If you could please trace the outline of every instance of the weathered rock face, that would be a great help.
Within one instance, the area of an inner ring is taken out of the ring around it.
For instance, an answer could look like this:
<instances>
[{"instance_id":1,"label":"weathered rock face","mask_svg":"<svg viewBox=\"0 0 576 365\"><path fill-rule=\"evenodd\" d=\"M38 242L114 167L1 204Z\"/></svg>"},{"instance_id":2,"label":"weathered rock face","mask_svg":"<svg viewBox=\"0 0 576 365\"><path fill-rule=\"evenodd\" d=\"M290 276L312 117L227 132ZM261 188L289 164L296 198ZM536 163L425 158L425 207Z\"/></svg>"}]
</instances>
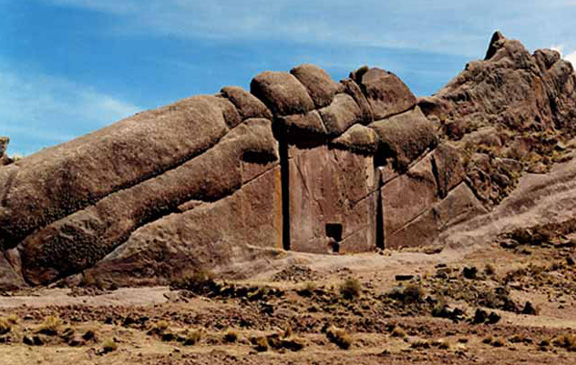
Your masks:
<instances>
[{"instance_id":1,"label":"weathered rock face","mask_svg":"<svg viewBox=\"0 0 576 365\"><path fill-rule=\"evenodd\" d=\"M475 194L486 204L492 206L498 204L513 188L519 172L501 166L497 159L511 159L526 166L528 172L545 173L554 162L562 160L562 142L576 136L576 89L576 76L570 63L561 59L559 53L551 50L538 50L531 54L517 40L508 40L497 31L492 38L485 60L470 62L465 70L434 96L420 99L419 105L427 116L440 124L445 138L454 141L467 152L467 180Z\"/></svg>"},{"instance_id":2,"label":"weathered rock face","mask_svg":"<svg viewBox=\"0 0 576 365\"><path fill-rule=\"evenodd\" d=\"M545 170L550 163L563 156L556 141L576 135L572 122L576 112L573 69L553 51L541 50L531 55L519 43L495 34L485 60L470 63L462 73L435 96L417 99L396 75L380 69L364 67L351 73L350 77L338 83L317 66L303 65L286 72L264 72L253 79L250 92L237 87L224 87L218 95L192 97L157 110L144 112L85 136L38 153L0 168L0 289L92 277L122 285L166 284L170 279L201 268L219 271L282 249L319 253L352 253L431 244L451 226L487 212L513 189L524 168ZM4 162L7 139L0 139L0 156ZM544 159L545 152L557 157Z\"/></svg>"},{"instance_id":3,"label":"weathered rock face","mask_svg":"<svg viewBox=\"0 0 576 365\"><path fill-rule=\"evenodd\" d=\"M0 135L0 166L6 165L10 163L11 161L8 157L6 153L7 149L10 139L7 137L1 137Z\"/></svg>"},{"instance_id":4,"label":"weathered rock face","mask_svg":"<svg viewBox=\"0 0 576 365\"><path fill-rule=\"evenodd\" d=\"M375 209L375 187L373 157L364 156L343 150L332 149L324 145L311 149L290 148L289 170L290 208L290 250L321 253L333 252L333 247L327 247L327 237L332 229L338 229L340 236L336 239L341 242L340 252L361 252L376 249L375 235L375 225L373 221ZM341 228L331 228L332 225Z\"/></svg>"}]
</instances>

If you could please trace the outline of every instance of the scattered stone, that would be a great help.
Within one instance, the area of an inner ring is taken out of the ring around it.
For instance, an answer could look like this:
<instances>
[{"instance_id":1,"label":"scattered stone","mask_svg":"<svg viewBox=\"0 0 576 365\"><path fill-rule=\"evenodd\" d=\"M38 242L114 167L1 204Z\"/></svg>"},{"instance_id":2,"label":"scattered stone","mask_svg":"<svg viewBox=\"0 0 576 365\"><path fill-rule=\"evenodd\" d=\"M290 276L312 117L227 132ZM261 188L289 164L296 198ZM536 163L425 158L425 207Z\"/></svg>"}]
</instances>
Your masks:
<instances>
[{"instance_id":1,"label":"scattered stone","mask_svg":"<svg viewBox=\"0 0 576 365\"><path fill-rule=\"evenodd\" d=\"M308 267L299 265L292 265L278 272L272 276L271 280L277 282L289 281L299 283L318 280L319 276L317 272L313 270Z\"/></svg>"}]
</instances>

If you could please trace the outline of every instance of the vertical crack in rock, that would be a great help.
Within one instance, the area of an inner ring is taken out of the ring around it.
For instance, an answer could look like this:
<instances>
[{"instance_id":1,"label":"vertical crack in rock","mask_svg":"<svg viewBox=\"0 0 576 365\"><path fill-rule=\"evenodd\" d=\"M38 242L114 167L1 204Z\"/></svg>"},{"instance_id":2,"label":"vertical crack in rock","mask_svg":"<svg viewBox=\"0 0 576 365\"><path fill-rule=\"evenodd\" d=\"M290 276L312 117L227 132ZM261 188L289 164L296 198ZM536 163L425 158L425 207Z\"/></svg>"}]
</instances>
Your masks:
<instances>
[{"instance_id":1,"label":"vertical crack in rock","mask_svg":"<svg viewBox=\"0 0 576 365\"><path fill-rule=\"evenodd\" d=\"M374 174L376 182L376 200L377 198L376 207L376 218L375 233L376 247L380 249L384 249L385 247L384 226L383 223L384 220L381 187L382 189L382 180L380 174L379 167L383 165L381 154L374 155Z\"/></svg>"},{"instance_id":2,"label":"vertical crack in rock","mask_svg":"<svg viewBox=\"0 0 576 365\"><path fill-rule=\"evenodd\" d=\"M290 200L289 167L288 144L285 130L281 130L278 136L279 146L279 152L281 172L282 219L282 236L283 248L286 250L290 250Z\"/></svg>"}]
</instances>

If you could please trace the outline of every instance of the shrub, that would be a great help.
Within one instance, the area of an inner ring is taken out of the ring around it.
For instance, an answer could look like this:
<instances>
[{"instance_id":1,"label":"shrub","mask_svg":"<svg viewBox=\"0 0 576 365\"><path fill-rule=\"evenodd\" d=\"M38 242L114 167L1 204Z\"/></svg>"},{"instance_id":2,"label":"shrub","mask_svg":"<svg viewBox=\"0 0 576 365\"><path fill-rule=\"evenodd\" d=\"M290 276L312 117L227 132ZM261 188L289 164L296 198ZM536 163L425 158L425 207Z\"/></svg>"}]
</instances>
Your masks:
<instances>
[{"instance_id":1,"label":"shrub","mask_svg":"<svg viewBox=\"0 0 576 365\"><path fill-rule=\"evenodd\" d=\"M360 296L361 290L361 285L359 281L355 278L348 278L341 284L340 289L340 293L344 299L348 299L348 300L356 298Z\"/></svg>"},{"instance_id":2,"label":"shrub","mask_svg":"<svg viewBox=\"0 0 576 365\"><path fill-rule=\"evenodd\" d=\"M317 288L317 284L315 282L311 281L307 281L300 290L297 291L298 294L304 297L308 297L312 296L314 292Z\"/></svg>"},{"instance_id":3,"label":"shrub","mask_svg":"<svg viewBox=\"0 0 576 365\"><path fill-rule=\"evenodd\" d=\"M424 291L422 287L418 284L412 283L406 286L404 290L404 302L409 303L416 303L422 301L422 300L424 296Z\"/></svg>"},{"instance_id":4,"label":"shrub","mask_svg":"<svg viewBox=\"0 0 576 365\"><path fill-rule=\"evenodd\" d=\"M485 338L481 341L485 344L492 345L490 346L497 347L503 347L505 343L503 339L494 337L492 336L490 336Z\"/></svg>"},{"instance_id":5,"label":"shrub","mask_svg":"<svg viewBox=\"0 0 576 365\"><path fill-rule=\"evenodd\" d=\"M232 329L229 329L225 332L224 337L225 342L232 343L238 341L239 336L238 332Z\"/></svg>"},{"instance_id":6,"label":"shrub","mask_svg":"<svg viewBox=\"0 0 576 365\"><path fill-rule=\"evenodd\" d=\"M406 287L400 286L392 290L392 292L388 295L394 299L399 300L407 304L417 303L421 302L425 294L423 289L420 284L414 283L409 283Z\"/></svg>"},{"instance_id":7,"label":"shrub","mask_svg":"<svg viewBox=\"0 0 576 365\"><path fill-rule=\"evenodd\" d=\"M438 340L436 340L431 343L431 345L443 350L447 350L450 349L451 346L449 341L442 339Z\"/></svg>"},{"instance_id":8,"label":"shrub","mask_svg":"<svg viewBox=\"0 0 576 365\"><path fill-rule=\"evenodd\" d=\"M350 348L353 342L352 338L345 329L341 329L334 326L327 329L326 334L328 339L342 349L346 350Z\"/></svg>"},{"instance_id":9,"label":"shrub","mask_svg":"<svg viewBox=\"0 0 576 365\"><path fill-rule=\"evenodd\" d=\"M285 330L283 334L283 338L288 338L292 336L293 335L293 331L292 328L289 323L288 323Z\"/></svg>"},{"instance_id":10,"label":"shrub","mask_svg":"<svg viewBox=\"0 0 576 365\"><path fill-rule=\"evenodd\" d=\"M510 296L509 290L504 287L497 287L499 288L485 290L478 293L478 305L493 309L499 309L512 312L518 312L517 306Z\"/></svg>"},{"instance_id":11,"label":"shrub","mask_svg":"<svg viewBox=\"0 0 576 365\"><path fill-rule=\"evenodd\" d=\"M552 344L557 347L561 347L564 348L569 351L576 351L576 335L570 334L564 334L556 337L552 340Z\"/></svg>"},{"instance_id":12,"label":"shrub","mask_svg":"<svg viewBox=\"0 0 576 365\"><path fill-rule=\"evenodd\" d=\"M267 337L264 336L262 337L257 338L253 341L255 346L256 351L261 352L263 352L268 351L269 345Z\"/></svg>"},{"instance_id":13,"label":"shrub","mask_svg":"<svg viewBox=\"0 0 576 365\"><path fill-rule=\"evenodd\" d=\"M292 351L298 351L302 350L305 346L305 342L301 339L297 338L290 338L286 339L282 339L280 342L280 347Z\"/></svg>"},{"instance_id":14,"label":"shrub","mask_svg":"<svg viewBox=\"0 0 576 365\"><path fill-rule=\"evenodd\" d=\"M420 339L416 339L411 345L412 348L417 349L428 349L431 347L429 342L425 340Z\"/></svg>"},{"instance_id":15,"label":"shrub","mask_svg":"<svg viewBox=\"0 0 576 365\"><path fill-rule=\"evenodd\" d=\"M393 337L403 338L406 337L406 332L400 327L397 326L392 330L391 335Z\"/></svg>"},{"instance_id":16,"label":"shrub","mask_svg":"<svg viewBox=\"0 0 576 365\"><path fill-rule=\"evenodd\" d=\"M173 279L170 283L171 290L172 289L186 290L201 295L210 293L216 290L217 286L213 278L215 278L211 272L204 270L199 270L191 274L185 275L184 277L180 278Z\"/></svg>"},{"instance_id":17,"label":"shrub","mask_svg":"<svg viewBox=\"0 0 576 365\"><path fill-rule=\"evenodd\" d=\"M13 323L7 318L0 318L0 335L2 335L8 333L12 330Z\"/></svg>"},{"instance_id":18,"label":"shrub","mask_svg":"<svg viewBox=\"0 0 576 365\"><path fill-rule=\"evenodd\" d=\"M445 299L443 298L439 298L437 302L434 306L431 313L433 317L446 318L450 317L449 316L448 306Z\"/></svg>"},{"instance_id":19,"label":"shrub","mask_svg":"<svg viewBox=\"0 0 576 365\"><path fill-rule=\"evenodd\" d=\"M44 321L40 326L37 332L47 335L57 335L61 325L61 322L59 318L51 316L49 316L44 319Z\"/></svg>"},{"instance_id":20,"label":"shrub","mask_svg":"<svg viewBox=\"0 0 576 365\"><path fill-rule=\"evenodd\" d=\"M495 338L492 342L491 345L494 347L503 347L505 343L503 339L499 338Z\"/></svg>"},{"instance_id":21,"label":"shrub","mask_svg":"<svg viewBox=\"0 0 576 365\"><path fill-rule=\"evenodd\" d=\"M10 323L14 325L18 323L20 319L19 318L16 314L13 313L6 317L6 320Z\"/></svg>"},{"instance_id":22,"label":"shrub","mask_svg":"<svg viewBox=\"0 0 576 365\"><path fill-rule=\"evenodd\" d=\"M106 354L117 350L118 348L118 346L114 339L109 339L105 341L102 348L102 353Z\"/></svg>"},{"instance_id":23,"label":"shrub","mask_svg":"<svg viewBox=\"0 0 576 365\"><path fill-rule=\"evenodd\" d=\"M492 264L488 263L485 267L484 272L486 276L490 277L494 275L495 275L495 268Z\"/></svg>"},{"instance_id":24,"label":"shrub","mask_svg":"<svg viewBox=\"0 0 576 365\"><path fill-rule=\"evenodd\" d=\"M200 330L190 330L192 331L188 331L186 338L184 342L184 345L189 346L195 345L200 342L200 341L202 337L202 331Z\"/></svg>"}]
</instances>

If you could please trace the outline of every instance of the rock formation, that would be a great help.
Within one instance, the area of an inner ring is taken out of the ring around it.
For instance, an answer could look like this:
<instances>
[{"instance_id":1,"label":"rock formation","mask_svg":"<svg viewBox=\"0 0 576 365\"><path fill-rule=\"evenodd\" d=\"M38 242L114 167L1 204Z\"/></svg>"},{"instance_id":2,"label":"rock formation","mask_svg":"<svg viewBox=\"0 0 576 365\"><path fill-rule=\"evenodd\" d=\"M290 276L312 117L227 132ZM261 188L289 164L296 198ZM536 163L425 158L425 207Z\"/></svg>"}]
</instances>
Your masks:
<instances>
[{"instance_id":1,"label":"rock formation","mask_svg":"<svg viewBox=\"0 0 576 365\"><path fill-rule=\"evenodd\" d=\"M429 245L450 226L489 211L513 189L525 166L542 172L561 155L557 142L575 134L571 121L575 117L573 68L553 51L540 50L531 55L518 43L495 33L485 60L469 63L464 71L433 97L418 99L394 73L364 66L339 83L332 80L326 72L312 65L301 65L288 72L265 72L254 77L249 92L237 87L224 87L218 95L192 97L156 110L144 112L67 143L47 149L0 168L0 240L4 255L0 255L0 287L47 284L66 278L95 277L121 285L159 284L202 267L217 270L280 249L317 253L371 252L377 249ZM4 141L0 141L0 156L4 156Z\"/></svg>"},{"instance_id":2,"label":"rock formation","mask_svg":"<svg viewBox=\"0 0 576 365\"><path fill-rule=\"evenodd\" d=\"M8 137L4 137L0 136L0 166L3 166L8 164L12 162L10 158L8 157L7 152L7 148L10 140Z\"/></svg>"}]
</instances>

